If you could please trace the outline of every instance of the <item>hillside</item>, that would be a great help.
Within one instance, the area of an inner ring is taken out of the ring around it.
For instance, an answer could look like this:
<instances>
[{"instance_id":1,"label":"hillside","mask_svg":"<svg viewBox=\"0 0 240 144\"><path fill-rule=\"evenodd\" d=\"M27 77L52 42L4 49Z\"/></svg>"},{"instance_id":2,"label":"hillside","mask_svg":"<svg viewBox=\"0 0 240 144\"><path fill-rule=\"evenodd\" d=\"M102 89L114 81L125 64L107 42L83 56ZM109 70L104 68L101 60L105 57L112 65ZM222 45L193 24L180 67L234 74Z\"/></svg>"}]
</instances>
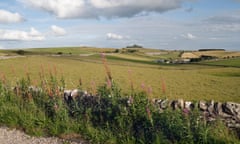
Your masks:
<instances>
[{"instance_id":1,"label":"hillside","mask_svg":"<svg viewBox=\"0 0 240 144\"><path fill-rule=\"evenodd\" d=\"M231 100L240 102L240 91L237 86L240 82L239 76L240 68L230 67L238 65L238 59L234 60L229 59L224 61L187 64L164 64L156 63L155 60L163 57L170 58L176 57L181 52L175 51L168 51L152 49L147 49L141 48L138 52L130 53L115 52L116 49L82 48L47 48L45 49L24 49L24 57L14 57L10 59L1 60L0 66L1 66L0 74L5 75L13 84L16 79L21 78L28 71L34 79L35 77L37 84L39 79L39 72L43 70L47 73L52 70L56 69L59 77L64 76L66 79L67 88L74 88L78 85L79 79L83 79L83 89L90 90L92 80L97 84L103 83L106 76L104 70L104 66L102 62L101 53L106 52L107 63L109 66L114 79L119 83L123 93L130 93L128 88L131 82L128 80L132 79L135 90L141 90L142 83L148 87L152 87L153 91L154 97L163 97L160 89L162 81L165 81L167 90L166 93L168 98L173 99L183 98L187 100L197 100L204 99L209 100L213 99L221 101ZM12 51L4 51L0 52L9 55L18 55L16 51L10 50ZM229 54L234 55L234 52L224 52ZM61 55L57 53L62 52ZM224 66L231 66L227 68Z\"/></svg>"}]
</instances>

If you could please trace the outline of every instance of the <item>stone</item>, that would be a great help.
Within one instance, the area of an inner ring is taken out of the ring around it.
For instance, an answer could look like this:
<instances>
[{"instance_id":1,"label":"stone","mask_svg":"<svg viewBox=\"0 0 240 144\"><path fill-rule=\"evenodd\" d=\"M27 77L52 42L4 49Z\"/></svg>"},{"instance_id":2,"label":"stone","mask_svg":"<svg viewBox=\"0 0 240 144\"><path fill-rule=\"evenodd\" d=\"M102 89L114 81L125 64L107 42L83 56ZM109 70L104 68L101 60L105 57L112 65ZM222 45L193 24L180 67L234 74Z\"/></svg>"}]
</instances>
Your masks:
<instances>
[{"instance_id":1,"label":"stone","mask_svg":"<svg viewBox=\"0 0 240 144\"><path fill-rule=\"evenodd\" d=\"M232 118L232 116L228 114L223 112L219 112L218 116L224 119L231 118Z\"/></svg>"},{"instance_id":2,"label":"stone","mask_svg":"<svg viewBox=\"0 0 240 144\"><path fill-rule=\"evenodd\" d=\"M151 98L151 102L154 104L157 104L157 99L153 98L152 100Z\"/></svg>"},{"instance_id":3,"label":"stone","mask_svg":"<svg viewBox=\"0 0 240 144\"><path fill-rule=\"evenodd\" d=\"M168 100L167 105L168 103L167 108L171 108L172 106L171 105L173 100Z\"/></svg>"},{"instance_id":4,"label":"stone","mask_svg":"<svg viewBox=\"0 0 240 144\"><path fill-rule=\"evenodd\" d=\"M166 109L168 106L168 99L164 99L166 100L162 100L160 104L160 108L162 109Z\"/></svg>"},{"instance_id":5,"label":"stone","mask_svg":"<svg viewBox=\"0 0 240 144\"><path fill-rule=\"evenodd\" d=\"M80 95L80 91L78 89L74 89L71 93L71 97L74 99Z\"/></svg>"},{"instance_id":6,"label":"stone","mask_svg":"<svg viewBox=\"0 0 240 144\"><path fill-rule=\"evenodd\" d=\"M64 90L64 100L67 102L71 96L71 92L73 91L70 90Z\"/></svg>"},{"instance_id":7,"label":"stone","mask_svg":"<svg viewBox=\"0 0 240 144\"><path fill-rule=\"evenodd\" d=\"M240 123L236 123L235 125L236 126L234 127L239 129L240 127Z\"/></svg>"},{"instance_id":8,"label":"stone","mask_svg":"<svg viewBox=\"0 0 240 144\"><path fill-rule=\"evenodd\" d=\"M174 110L176 110L178 107L177 102L178 101L174 100L169 103L171 108Z\"/></svg>"},{"instance_id":9,"label":"stone","mask_svg":"<svg viewBox=\"0 0 240 144\"><path fill-rule=\"evenodd\" d=\"M184 100L183 99L179 99L178 98L177 103L178 108L183 109L184 107Z\"/></svg>"},{"instance_id":10,"label":"stone","mask_svg":"<svg viewBox=\"0 0 240 144\"><path fill-rule=\"evenodd\" d=\"M156 102L158 103L156 104L159 104L163 101L160 99L159 98Z\"/></svg>"},{"instance_id":11,"label":"stone","mask_svg":"<svg viewBox=\"0 0 240 144\"><path fill-rule=\"evenodd\" d=\"M214 115L214 101L212 99L210 103L208 103L208 105L207 109L210 115Z\"/></svg>"},{"instance_id":12,"label":"stone","mask_svg":"<svg viewBox=\"0 0 240 144\"><path fill-rule=\"evenodd\" d=\"M163 111L162 110L161 102L164 101L160 99L156 99L155 102L155 104L159 110L159 111Z\"/></svg>"},{"instance_id":13,"label":"stone","mask_svg":"<svg viewBox=\"0 0 240 144\"><path fill-rule=\"evenodd\" d=\"M221 113L222 113L222 103L220 102L216 102L214 105L214 113L218 115Z\"/></svg>"},{"instance_id":14,"label":"stone","mask_svg":"<svg viewBox=\"0 0 240 144\"><path fill-rule=\"evenodd\" d=\"M223 106L223 111L227 113L227 114L234 115L235 115L240 112L240 104L239 104L232 102L226 102Z\"/></svg>"},{"instance_id":15,"label":"stone","mask_svg":"<svg viewBox=\"0 0 240 144\"><path fill-rule=\"evenodd\" d=\"M235 124L233 123L227 123L227 127L235 129L233 128L240 128L240 124L236 123Z\"/></svg>"},{"instance_id":16,"label":"stone","mask_svg":"<svg viewBox=\"0 0 240 144\"><path fill-rule=\"evenodd\" d=\"M199 103L199 109L203 111L206 111L208 107L206 103L206 101L200 100Z\"/></svg>"},{"instance_id":17,"label":"stone","mask_svg":"<svg viewBox=\"0 0 240 144\"><path fill-rule=\"evenodd\" d=\"M209 122L215 121L217 119L213 117L208 117L207 120Z\"/></svg>"},{"instance_id":18,"label":"stone","mask_svg":"<svg viewBox=\"0 0 240 144\"><path fill-rule=\"evenodd\" d=\"M223 104L223 111L228 114L233 116L238 119L239 123L240 121L240 104L232 102L225 102L227 103Z\"/></svg>"},{"instance_id":19,"label":"stone","mask_svg":"<svg viewBox=\"0 0 240 144\"><path fill-rule=\"evenodd\" d=\"M192 102L188 101L185 101L184 105L184 109L185 108L189 110L193 109L193 105Z\"/></svg>"},{"instance_id":20,"label":"stone","mask_svg":"<svg viewBox=\"0 0 240 144\"><path fill-rule=\"evenodd\" d=\"M160 106L160 104L162 100L160 99L154 99L156 98L152 99L152 103L154 103L156 105Z\"/></svg>"}]
</instances>

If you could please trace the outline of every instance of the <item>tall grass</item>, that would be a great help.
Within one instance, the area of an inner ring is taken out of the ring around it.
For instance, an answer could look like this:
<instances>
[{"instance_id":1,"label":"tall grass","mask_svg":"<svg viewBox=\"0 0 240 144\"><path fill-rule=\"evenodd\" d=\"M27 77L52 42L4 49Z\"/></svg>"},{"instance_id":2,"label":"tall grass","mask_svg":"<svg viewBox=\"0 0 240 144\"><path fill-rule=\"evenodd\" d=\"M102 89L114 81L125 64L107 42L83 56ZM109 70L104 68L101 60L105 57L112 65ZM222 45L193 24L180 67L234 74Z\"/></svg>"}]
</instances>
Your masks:
<instances>
[{"instance_id":1,"label":"tall grass","mask_svg":"<svg viewBox=\"0 0 240 144\"><path fill-rule=\"evenodd\" d=\"M211 123L207 123L199 118L200 114L196 109L188 113L180 110L169 110L159 113L158 107L151 101L151 87L144 86L143 91L134 91L132 76L129 76L131 93L127 96L122 95L121 90L113 79L105 58L103 55L103 62L106 72L106 82L98 87L92 81L92 91L90 95L82 95L68 101L64 101L63 94L65 87L65 81L62 75L59 79L57 70L49 68L48 74L43 67L39 74L40 78L39 83L32 80L31 75L26 72L26 76L18 80L13 87L2 73L0 83L0 124L21 129L27 133L32 135L43 136L57 136L71 134L79 134L85 139L93 143L184 143L236 143L240 141L231 130L228 129L219 121ZM166 95L165 83L162 79L162 93ZM81 92L82 79L79 79L79 92Z\"/></svg>"}]
</instances>

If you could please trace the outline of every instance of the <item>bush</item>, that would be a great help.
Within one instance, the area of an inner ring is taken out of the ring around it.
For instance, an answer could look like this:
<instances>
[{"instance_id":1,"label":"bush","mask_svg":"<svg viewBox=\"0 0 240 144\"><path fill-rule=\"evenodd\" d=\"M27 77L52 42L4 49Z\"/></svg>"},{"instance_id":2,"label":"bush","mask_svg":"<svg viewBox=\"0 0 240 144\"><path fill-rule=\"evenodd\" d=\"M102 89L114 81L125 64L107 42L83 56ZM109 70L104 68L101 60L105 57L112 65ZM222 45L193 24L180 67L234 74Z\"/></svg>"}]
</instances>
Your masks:
<instances>
[{"instance_id":1,"label":"bush","mask_svg":"<svg viewBox=\"0 0 240 144\"><path fill-rule=\"evenodd\" d=\"M25 53L25 51L23 50L17 50L16 53L20 55L24 55Z\"/></svg>"},{"instance_id":2,"label":"bush","mask_svg":"<svg viewBox=\"0 0 240 144\"><path fill-rule=\"evenodd\" d=\"M62 52L57 52L57 55L62 55L64 53Z\"/></svg>"}]
</instances>

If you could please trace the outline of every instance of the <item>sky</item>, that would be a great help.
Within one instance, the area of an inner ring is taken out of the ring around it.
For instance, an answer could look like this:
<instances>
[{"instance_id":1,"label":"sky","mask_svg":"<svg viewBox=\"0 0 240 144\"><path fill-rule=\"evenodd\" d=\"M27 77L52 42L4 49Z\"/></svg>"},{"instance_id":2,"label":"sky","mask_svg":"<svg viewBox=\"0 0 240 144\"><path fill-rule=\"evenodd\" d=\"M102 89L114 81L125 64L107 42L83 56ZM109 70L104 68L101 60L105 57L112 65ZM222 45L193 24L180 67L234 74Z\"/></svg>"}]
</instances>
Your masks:
<instances>
[{"instance_id":1,"label":"sky","mask_svg":"<svg viewBox=\"0 0 240 144\"><path fill-rule=\"evenodd\" d=\"M84 46L103 47L107 47L120 48L135 44L148 48L175 50L194 50L206 48L218 48L229 50L236 50L240 51L240 0L0 0L0 49L13 49L49 47Z\"/></svg>"}]
</instances>

